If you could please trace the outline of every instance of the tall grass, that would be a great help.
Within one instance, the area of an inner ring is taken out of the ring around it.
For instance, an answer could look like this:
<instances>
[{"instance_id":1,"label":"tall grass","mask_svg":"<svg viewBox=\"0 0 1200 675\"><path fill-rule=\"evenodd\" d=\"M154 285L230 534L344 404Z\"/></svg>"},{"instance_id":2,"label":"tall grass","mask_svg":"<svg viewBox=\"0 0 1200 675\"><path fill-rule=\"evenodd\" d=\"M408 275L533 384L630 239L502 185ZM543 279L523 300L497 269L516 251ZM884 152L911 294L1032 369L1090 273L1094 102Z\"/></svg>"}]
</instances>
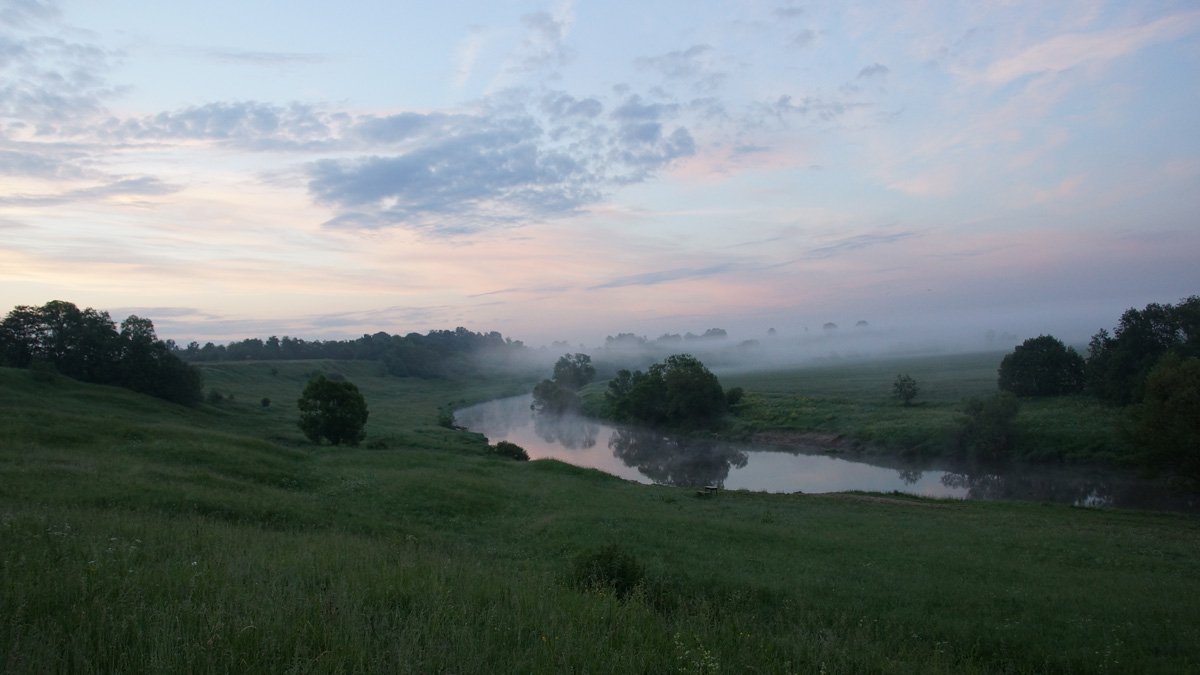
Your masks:
<instances>
[{"instance_id":1,"label":"tall grass","mask_svg":"<svg viewBox=\"0 0 1200 675\"><path fill-rule=\"evenodd\" d=\"M639 485L552 461L514 462L489 454L480 436L434 427L433 414L448 400L472 396L465 385L357 375L379 432L396 441L386 450L333 448L300 442L283 407L265 413L251 405L279 384L258 363L224 367L235 403L191 411L119 390L29 379L25 372L0 370L0 667L6 672L415 672L865 672L1191 672L1200 665L1200 618L1192 600L1200 589L1200 520L1192 516L1075 509L1048 505L937 501L869 495L773 495L732 491L701 501L687 490ZM603 585L579 590L570 573L581 552L613 545L645 569L644 581L624 600ZM379 397L393 394L408 405L391 407Z\"/></svg>"}]
</instances>

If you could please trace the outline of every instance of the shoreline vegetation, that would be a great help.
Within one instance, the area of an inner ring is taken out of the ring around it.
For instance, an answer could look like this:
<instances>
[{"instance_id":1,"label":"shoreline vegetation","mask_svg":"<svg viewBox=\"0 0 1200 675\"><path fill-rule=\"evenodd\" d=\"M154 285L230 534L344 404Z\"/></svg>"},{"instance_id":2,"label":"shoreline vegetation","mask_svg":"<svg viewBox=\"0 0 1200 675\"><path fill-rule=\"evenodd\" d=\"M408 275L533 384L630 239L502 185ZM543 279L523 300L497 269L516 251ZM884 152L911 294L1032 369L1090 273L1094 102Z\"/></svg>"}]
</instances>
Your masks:
<instances>
[{"instance_id":1,"label":"shoreline vegetation","mask_svg":"<svg viewBox=\"0 0 1200 675\"><path fill-rule=\"evenodd\" d=\"M698 500L691 489L639 485L551 460L517 462L498 456L480 435L438 426L438 416L448 407L528 391L534 380L511 377L427 380L384 376L369 362L326 361L204 363L204 382L223 393L220 403L183 407L116 388L0 368L0 668L5 672L446 672L593 672L817 672L976 673L1192 672L1200 649L1200 621L1192 601L1200 589L1200 519L1192 515L1074 508L1032 503L938 501L889 494L781 495L733 491ZM371 408L364 445L357 448L310 444L296 425L295 401L315 371L355 382Z\"/></svg>"}]
</instances>

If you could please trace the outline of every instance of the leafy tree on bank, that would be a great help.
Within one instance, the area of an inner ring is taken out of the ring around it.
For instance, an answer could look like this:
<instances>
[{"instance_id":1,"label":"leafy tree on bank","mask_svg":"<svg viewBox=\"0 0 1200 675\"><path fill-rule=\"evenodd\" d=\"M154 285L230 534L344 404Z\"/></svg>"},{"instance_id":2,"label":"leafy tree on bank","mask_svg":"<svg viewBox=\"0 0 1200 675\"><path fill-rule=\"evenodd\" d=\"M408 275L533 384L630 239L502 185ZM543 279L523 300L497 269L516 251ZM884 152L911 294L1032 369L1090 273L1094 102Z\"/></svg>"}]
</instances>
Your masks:
<instances>
[{"instance_id":1,"label":"leafy tree on bank","mask_svg":"<svg viewBox=\"0 0 1200 675\"><path fill-rule=\"evenodd\" d=\"M596 374L596 369L591 363L591 358L587 354L577 353L573 355L564 355L556 362L553 372L553 380L559 386L572 391L576 391L591 382Z\"/></svg>"},{"instance_id":2,"label":"leafy tree on bank","mask_svg":"<svg viewBox=\"0 0 1200 675\"><path fill-rule=\"evenodd\" d=\"M202 380L199 372L173 355L169 344L158 339L150 319L131 316L123 321L119 333L108 313L88 308L82 310L66 301L52 301L40 307L20 306L13 309L0 324L0 365L25 368L37 363L47 364L60 374L82 381L123 387L185 405L198 404L202 393Z\"/></svg>"},{"instance_id":3,"label":"leafy tree on bank","mask_svg":"<svg viewBox=\"0 0 1200 675\"><path fill-rule=\"evenodd\" d=\"M1086 384L1088 392L1100 398L1122 405L1140 402L1143 398L1149 373L1166 354L1172 353L1182 358L1200 357L1200 296L1193 295L1175 305L1151 303L1141 310L1130 309L1123 313L1113 335L1103 329L1094 335L1089 344L1086 366Z\"/></svg>"},{"instance_id":4,"label":"leafy tree on bank","mask_svg":"<svg viewBox=\"0 0 1200 675\"><path fill-rule=\"evenodd\" d=\"M893 391L896 396L900 398L904 406L908 407L912 405L912 401L919 393L919 387L915 379L905 373L898 375L893 384Z\"/></svg>"},{"instance_id":5,"label":"leafy tree on bank","mask_svg":"<svg viewBox=\"0 0 1200 675\"><path fill-rule=\"evenodd\" d=\"M1020 396L1053 396L1080 392L1083 388L1085 363L1083 358L1071 347L1067 347L1059 340L1048 334L1024 341L1002 360L998 373L998 385L1001 390L1008 391Z\"/></svg>"},{"instance_id":6,"label":"leafy tree on bank","mask_svg":"<svg viewBox=\"0 0 1200 675\"><path fill-rule=\"evenodd\" d=\"M623 370L610 382L606 395L610 416L643 423L685 427L699 427L712 426L727 410L727 399L717 377L695 357L686 354L668 356L662 363L652 364L646 373Z\"/></svg>"},{"instance_id":7,"label":"leafy tree on bank","mask_svg":"<svg viewBox=\"0 0 1200 675\"><path fill-rule=\"evenodd\" d=\"M1132 406L1128 413L1128 422L1121 427L1122 434L1135 452L1135 462L1153 469L1171 471L1194 480L1200 480L1200 358L1192 357L1184 358L1168 353L1148 374L1142 403Z\"/></svg>"},{"instance_id":8,"label":"leafy tree on bank","mask_svg":"<svg viewBox=\"0 0 1200 675\"><path fill-rule=\"evenodd\" d=\"M324 438L336 447L343 443L356 447L365 437L364 427L369 414L365 400L356 385L348 381L334 381L321 374L309 380L297 404L301 413L298 425L311 441L319 444Z\"/></svg>"},{"instance_id":9,"label":"leafy tree on bank","mask_svg":"<svg viewBox=\"0 0 1200 675\"><path fill-rule=\"evenodd\" d=\"M559 414L577 410L582 406L579 398L574 391L561 386L551 379L545 379L533 388L533 402L530 407L538 413Z\"/></svg>"}]
</instances>

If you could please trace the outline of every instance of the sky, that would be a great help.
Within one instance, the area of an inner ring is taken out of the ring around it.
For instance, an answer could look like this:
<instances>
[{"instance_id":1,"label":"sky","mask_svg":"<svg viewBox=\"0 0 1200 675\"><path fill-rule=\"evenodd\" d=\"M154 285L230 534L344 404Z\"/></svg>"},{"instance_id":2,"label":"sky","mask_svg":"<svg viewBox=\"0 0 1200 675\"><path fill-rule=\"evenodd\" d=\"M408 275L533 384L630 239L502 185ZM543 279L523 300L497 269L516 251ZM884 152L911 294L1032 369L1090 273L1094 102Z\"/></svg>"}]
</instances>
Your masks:
<instances>
[{"instance_id":1,"label":"sky","mask_svg":"<svg viewBox=\"0 0 1200 675\"><path fill-rule=\"evenodd\" d=\"M979 336L991 329L1023 339L1047 332L1073 342L1115 325L1123 310L1200 294L1200 8L1194 1L1126 2L653 2L438 2L271 0L0 0L0 310L58 300L153 320L160 337L205 343L274 335L326 340L466 327L540 345L557 339L591 346L623 331L648 336L723 328L734 338L799 335L828 323Z\"/></svg>"}]
</instances>

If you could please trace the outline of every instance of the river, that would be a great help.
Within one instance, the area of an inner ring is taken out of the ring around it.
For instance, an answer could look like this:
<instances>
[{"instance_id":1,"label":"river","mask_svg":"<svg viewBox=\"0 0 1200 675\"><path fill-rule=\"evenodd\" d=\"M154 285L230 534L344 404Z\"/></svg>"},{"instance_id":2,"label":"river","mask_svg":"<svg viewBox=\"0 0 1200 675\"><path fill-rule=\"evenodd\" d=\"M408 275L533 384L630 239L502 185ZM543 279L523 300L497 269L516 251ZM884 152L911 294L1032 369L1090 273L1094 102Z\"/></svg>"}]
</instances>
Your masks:
<instances>
[{"instance_id":1,"label":"river","mask_svg":"<svg viewBox=\"0 0 1200 675\"><path fill-rule=\"evenodd\" d=\"M919 462L893 457L834 454L819 448L800 448L731 443L608 424L573 414L554 416L531 411L531 394L490 401L456 411L456 424L486 436L492 444L505 439L524 448L532 459L552 458L642 483L676 486L705 486L782 493L819 493L853 491L894 492L941 498L1038 501L1100 507L1137 508L1194 512L1200 510L1196 497L1172 494L1162 483L1103 469L1034 465L974 466L937 462Z\"/></svg>"}]
</instances>

